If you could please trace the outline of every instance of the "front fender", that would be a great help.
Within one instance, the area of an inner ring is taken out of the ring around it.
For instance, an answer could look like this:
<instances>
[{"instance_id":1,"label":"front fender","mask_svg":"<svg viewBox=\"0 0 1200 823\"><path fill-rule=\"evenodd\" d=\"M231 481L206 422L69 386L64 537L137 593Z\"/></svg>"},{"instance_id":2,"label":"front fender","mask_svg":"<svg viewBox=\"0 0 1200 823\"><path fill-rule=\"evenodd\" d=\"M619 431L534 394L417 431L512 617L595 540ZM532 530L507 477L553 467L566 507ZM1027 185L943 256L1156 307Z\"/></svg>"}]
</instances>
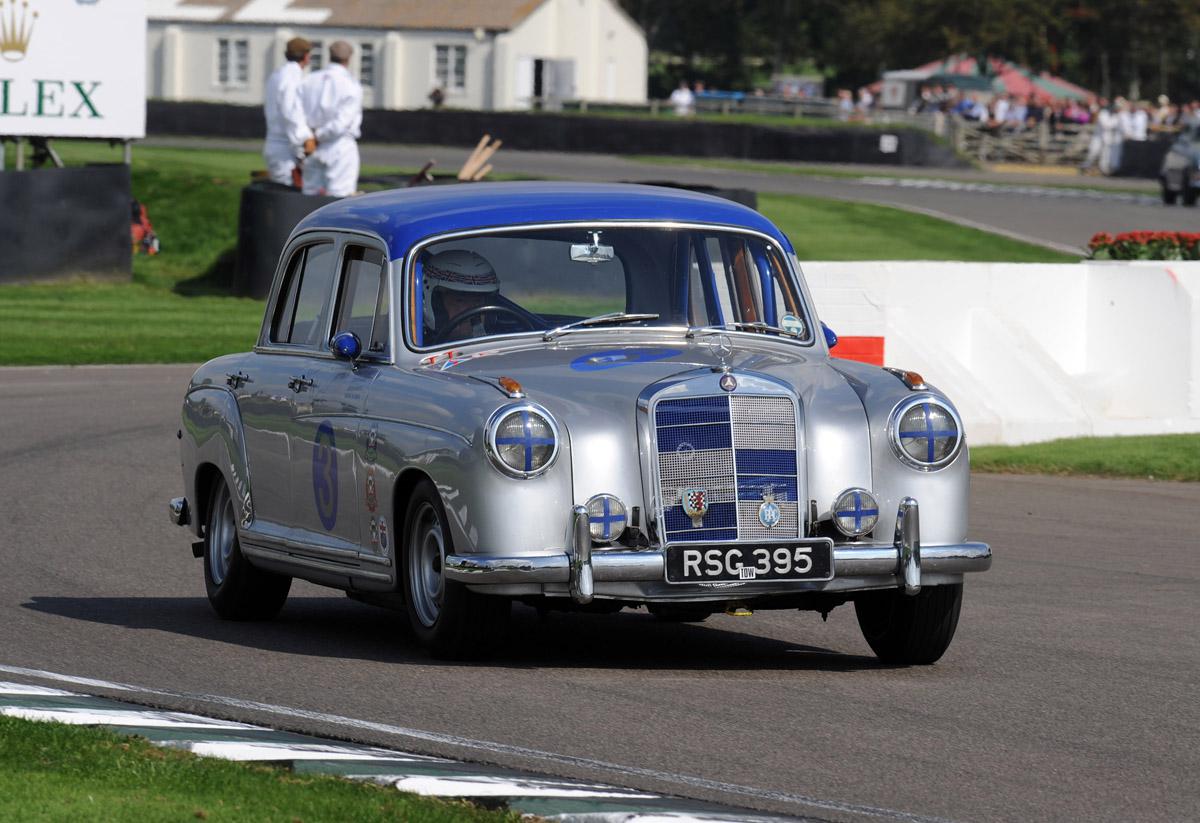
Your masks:
<instances>
[{"instance_id":1,"label":"front fender","mask_svg":"<svg viewBox=\"0 0 1200 823\"><path fill-rule=\"evenodd\" d=\"M181 459L185 492L191 510L196 513L191 528L200 537L202 525L201 489L196 488L202 466L212 465L219 471L231 490L239 523L244 529L253 522L254 512L249 471L240 412L235 396L229 390L212 386L201 386L190 389L184 400L182 411Z\"/></svg>"}]
</instances>

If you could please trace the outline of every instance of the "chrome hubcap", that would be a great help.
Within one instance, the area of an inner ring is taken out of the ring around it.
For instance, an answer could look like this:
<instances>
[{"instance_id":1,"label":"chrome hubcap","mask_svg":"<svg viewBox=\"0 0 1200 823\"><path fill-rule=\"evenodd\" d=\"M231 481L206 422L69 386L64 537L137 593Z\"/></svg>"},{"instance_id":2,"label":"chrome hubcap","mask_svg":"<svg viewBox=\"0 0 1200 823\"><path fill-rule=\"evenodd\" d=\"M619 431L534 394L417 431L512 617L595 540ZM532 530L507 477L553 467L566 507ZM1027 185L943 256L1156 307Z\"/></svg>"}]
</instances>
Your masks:
<instances>
[{"instance_id":1,"label":"chrome hubcap","mask_svg":"<svg viewBox=\"0 0 1200 823\"><path fill-rule=\"evenodd\" d=\"M233 501L224 485L214 503L208 531L208 554L210 577L215 585L221 585L228 573L237 533L234 518Z\"/></svg>"},{"instance_id":2,"label":"chrome hubcap","mask_svg":"<svg viewBox=\"0 0 1200 823\"><path fill-rule=\"evenodd\" d=\"M445 552L440 519L433 506L424 502L415 514L409 535L407 556L410 585L410 597L414 612L423 626L430 629L436 622L440 613L444 589L444 579L442 574Z\"/></svg>"}]
</instances>

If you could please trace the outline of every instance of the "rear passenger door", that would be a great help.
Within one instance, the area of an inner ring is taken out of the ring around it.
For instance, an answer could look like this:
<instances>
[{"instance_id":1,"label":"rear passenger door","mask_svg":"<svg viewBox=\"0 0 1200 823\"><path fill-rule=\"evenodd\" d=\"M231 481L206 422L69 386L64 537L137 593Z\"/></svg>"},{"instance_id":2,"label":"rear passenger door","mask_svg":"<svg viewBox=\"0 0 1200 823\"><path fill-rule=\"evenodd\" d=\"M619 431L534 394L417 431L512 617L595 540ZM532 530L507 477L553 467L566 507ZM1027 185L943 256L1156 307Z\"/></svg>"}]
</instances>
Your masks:
<instances>
[{"instance_id":1,"label":"rear passenger door","mask_svg":"<svg viewBox=\"0 0 1200 823\"><path fill-rule=\"evenodd\" d=\"M361 419L369 387L380 369L391 362L389 297L386 260L382 244L366 237L350 236L339 241L337 275L332 298L331 319L320 359L311 366L312 385L297 397L292 437L292 461L293 513L307 543L333 554L345 551L379 553L380 541L377 525L372 529L371 518L379 510L373 464L364 463L362 442L367 430ZM333 336L346 330L358 335L363 349L357 364L333 357L328 346Z\"/></svg>"}]
</instances>

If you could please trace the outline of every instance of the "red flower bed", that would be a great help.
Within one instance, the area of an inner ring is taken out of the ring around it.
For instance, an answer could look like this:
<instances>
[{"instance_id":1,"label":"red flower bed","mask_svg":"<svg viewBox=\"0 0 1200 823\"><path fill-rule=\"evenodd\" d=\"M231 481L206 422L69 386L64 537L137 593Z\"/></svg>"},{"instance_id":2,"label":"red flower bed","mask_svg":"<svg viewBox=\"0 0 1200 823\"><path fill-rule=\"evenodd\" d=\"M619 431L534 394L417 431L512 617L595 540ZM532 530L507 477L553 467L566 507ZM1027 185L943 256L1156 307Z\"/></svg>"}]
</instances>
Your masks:
<instances>
[{"instance_id":1,"label":"red flower bed","mask_svg":"<svg viewBox=\"0 0 1200 823\"><path fill-rule=\"evenodd\" d=\"M1132 231L1113 235L1107 232L1100 232L1093 236L1088 246L1090 258L1098 260L1200 260L1200 233L1167 231Z\"/></svg>"}]
</instances>

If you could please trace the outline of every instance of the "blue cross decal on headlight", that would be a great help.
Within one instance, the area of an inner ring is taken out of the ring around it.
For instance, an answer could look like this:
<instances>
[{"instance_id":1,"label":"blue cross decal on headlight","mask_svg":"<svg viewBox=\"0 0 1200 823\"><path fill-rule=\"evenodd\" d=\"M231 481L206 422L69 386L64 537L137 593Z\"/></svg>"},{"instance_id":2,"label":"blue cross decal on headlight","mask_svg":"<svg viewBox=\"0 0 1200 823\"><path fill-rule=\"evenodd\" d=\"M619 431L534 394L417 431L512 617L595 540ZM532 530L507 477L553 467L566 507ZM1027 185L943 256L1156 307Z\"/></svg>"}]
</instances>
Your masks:
<instances>
[{"instance_id":1,"label":"blue cross decal on headlight","mask_svg":"<svg viewBox=\"0 0 1200 823\"><path fill-rule=\"evenodd\" d=\"M589 516L589 523L596 524L602 524L603 528L602 538L606 540L610 539L612 535L612 525L619 523L623 524L625 520L625 515L612 513L610 504L611 502L609 497L602 497L603 509L602 516Z\"/></svg>"},{"instance_id":2,"label":"blue cross decal on headlight","mask_svg":"<svg viewBox=\"0 0 1200 823\"><path fill-rule=\"evenodd\" d=\"M858 492L853 492L854 508L835 512L835 516L839 518L854 517L854 531L860 531L862 527L862 520L867 517L877 517L879 513L878 508L863 509L861 494Z\"/></svg>"},{"instance_id":3,"label":"blue cross decal on headlight","mask_svg":"<svg viewBox=\"0 0 1200 823\"><path fill-rule=\"evenodd\" d=\"M958 433L954 430L934 430L931 416L931 404L925 403L921 405L925 412L925 431L899 432L899 438L925 439L927 444L927 462L931 463L935 461L934 449L936 440L940 438L956 437Z\"/></svg>"},{"instance_id":4,"label":"blue cross decal on headlight","mask_svg":"<svg viewBox=\"0 0 1200 823\"><path fill-rule=\"evenodd\" d=\"M524 471L528 472L533 470L532 462L533 458L533 447L541 445L552 446L554 442L554 437L534 437L532 433L532 422L528 411L522 411L523 437L497 437L495 443L506 445L522 445L524 450Z\"/></svg>"}]
</instances>

